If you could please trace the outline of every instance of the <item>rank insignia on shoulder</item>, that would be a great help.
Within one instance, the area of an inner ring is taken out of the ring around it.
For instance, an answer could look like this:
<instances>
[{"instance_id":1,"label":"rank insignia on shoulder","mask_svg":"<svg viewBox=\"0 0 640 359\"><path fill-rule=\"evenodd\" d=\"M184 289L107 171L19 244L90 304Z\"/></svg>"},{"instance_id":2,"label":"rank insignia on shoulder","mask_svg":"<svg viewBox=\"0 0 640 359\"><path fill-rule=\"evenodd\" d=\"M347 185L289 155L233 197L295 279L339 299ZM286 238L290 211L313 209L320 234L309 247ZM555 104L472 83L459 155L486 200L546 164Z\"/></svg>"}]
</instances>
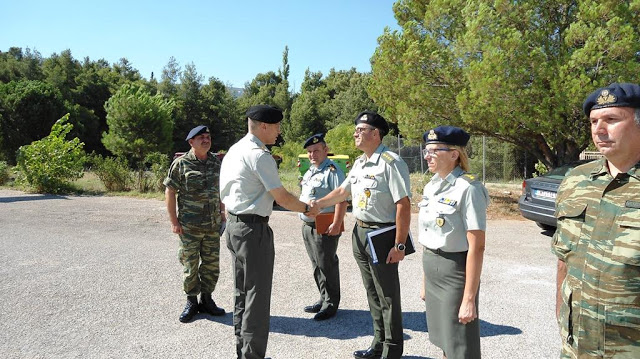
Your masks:
<instances>
[{"instance_id":1,"label":"rank insignia on shoulder","mask_svg":"<svg viewBox=\"0 0 640 359\"><path fill-rule=\"evenodd\" d=\"M384 152L382 155L383 160L389 164L393 163L396 159L392 155L387 152Z\"/></svg>"},{"instance_id":2,"label":"rank insignia on shoulder","mask_svg":"<svg viewBox=\"0 0 640 359\"><path fill-rule=\"evenodd\" d=\"M631 208L640 209L640 202L636 201L627 200L625 203L625 207L627 208Z\"/></svg>"},{"instance_id":3,"label":"rank insignia on shoulder","mask_svg":"<svg viewBox=\"0 0 640 359\"><path fill-rule=\"evenodd\" d=\"M438 203L440 203L454 207L457 203L457 201L455 200L450 199L442 197L438 201Z\"/></svg>"}]
</instances>

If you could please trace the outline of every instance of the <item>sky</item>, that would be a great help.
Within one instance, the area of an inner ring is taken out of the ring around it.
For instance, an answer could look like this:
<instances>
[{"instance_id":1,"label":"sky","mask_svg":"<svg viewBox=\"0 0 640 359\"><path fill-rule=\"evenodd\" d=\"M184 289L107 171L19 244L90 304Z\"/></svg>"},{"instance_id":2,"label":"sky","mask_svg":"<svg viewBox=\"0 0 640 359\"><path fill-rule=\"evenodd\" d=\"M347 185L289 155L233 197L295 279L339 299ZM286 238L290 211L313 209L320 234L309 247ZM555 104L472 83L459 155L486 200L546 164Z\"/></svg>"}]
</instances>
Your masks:
<instances>
[{"instance_id":1,"label":"sky","mask_svg":"<svg viewBox=\"0 0 640 359\"><path fill-rule=\"evenodd\" d=\"M22 0L18 1L3 1L0 5L0 51L7 51L11 47L29 48L37 51L45 58L68 49L74 58L81 61L87 56L92 60L104 59L112 64L124 57L148 80L152 72L157 80L172 55L181 67L193 63L206 82L211 76L235 87L242 87L259 73L276 72L282 67L282 55L286 45L289 49L290 84L292 91L298 91L306 69L327 75L330 69L348 70L354 67L361 72L371 71L370 59L385 28L398 29L392 8L394 0L260 0L163 1L132 0L80 1Z\"/></svg>"}]
</instances>

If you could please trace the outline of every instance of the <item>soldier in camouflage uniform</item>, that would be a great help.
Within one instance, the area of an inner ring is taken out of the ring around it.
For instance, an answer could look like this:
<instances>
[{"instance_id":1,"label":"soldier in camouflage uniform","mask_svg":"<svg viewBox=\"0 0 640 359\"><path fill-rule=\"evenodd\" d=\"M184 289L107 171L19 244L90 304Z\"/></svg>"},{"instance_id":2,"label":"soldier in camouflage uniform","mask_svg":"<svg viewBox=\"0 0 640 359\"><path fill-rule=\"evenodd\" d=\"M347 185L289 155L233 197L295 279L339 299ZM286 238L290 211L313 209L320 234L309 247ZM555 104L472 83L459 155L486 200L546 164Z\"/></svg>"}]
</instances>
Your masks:
<instances>
[{"instance_id":1,"label":"soldier in camouflage uniform","mask_svg":"<svg viewBox=\"0 0 640 359\"><path fill-rule=\"evenodd\" d=\"M556 199L558 227L552 241L552 250L558 257L556 313L562 338L562 358L640 358L640 85L614 83L591 94L583 105L584 112L590 118L592 139L604 158L578 167L570 172L561 185Z\"/></svg>"},{"instance_id":2,"label":"soldier in camouflage uniform","mask_svg":"<svg viewBox=\"0 0 640 359\"><path fill-rule=\"evenodd\" d=\"M218 316L226 314L224 310L216 305L211 296L215 288L219 274L220 231L223 219L223 206L220 201L218 184L221 163L216 156L209 152L211 145L210 130L205 126L198 126L191 130L186 139L191 147L190 151L172 162L167 178L163 181L166 187L165 196L173 233L178 234L180 239L179 259L184 268L184 291L187 296L187 303L179 319L183 323L189 322L198 311ZM197 294L201 294L201 300L198 305ZM178 211L176 212L176 194Z\"/></svg>"}]
</instances>

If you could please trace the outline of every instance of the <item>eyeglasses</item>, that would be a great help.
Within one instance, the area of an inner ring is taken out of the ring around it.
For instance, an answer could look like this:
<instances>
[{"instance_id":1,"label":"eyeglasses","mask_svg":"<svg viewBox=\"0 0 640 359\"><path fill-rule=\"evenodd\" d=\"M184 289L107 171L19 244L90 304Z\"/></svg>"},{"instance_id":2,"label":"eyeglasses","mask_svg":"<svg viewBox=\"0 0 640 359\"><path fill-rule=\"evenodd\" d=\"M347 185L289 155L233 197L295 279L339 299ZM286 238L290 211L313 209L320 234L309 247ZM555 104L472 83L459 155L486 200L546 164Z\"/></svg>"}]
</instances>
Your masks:
<instances>
[{"instance_id":1,"label":"eyeglasses","mask_svg":"<svg viewBox=\"0 0 640 359\"><path fill-rule=\"evenodd\" d=\"M354 133L360 134L368 130L371 131L375 130L377 128L371 127L356 127Z\"/></svg>"},{"instance_id":2,"label":"eyeglasses","mask_svg":"<svg viewBox=\"0 0 640 359\"><path fill-rule=\"evenodd\" d=\"M438 153L436 152L442 151L446 152L454 150L455 149L447 148L437 148L428 150L426 148L422 150L422 154L424 157L428 156L432 157L436 155Z\"/></svg>"}]
</instances>

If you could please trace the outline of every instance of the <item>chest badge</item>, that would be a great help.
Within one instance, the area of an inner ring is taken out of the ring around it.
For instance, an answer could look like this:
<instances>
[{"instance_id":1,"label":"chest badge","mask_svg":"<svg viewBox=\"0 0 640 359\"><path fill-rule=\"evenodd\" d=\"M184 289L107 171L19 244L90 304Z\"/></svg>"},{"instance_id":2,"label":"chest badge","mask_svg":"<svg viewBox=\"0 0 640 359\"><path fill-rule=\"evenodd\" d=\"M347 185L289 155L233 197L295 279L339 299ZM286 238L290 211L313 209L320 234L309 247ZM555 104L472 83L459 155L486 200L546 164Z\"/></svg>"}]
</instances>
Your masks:
<instances>
[{"instance_id":1,"label":"chest badge","mask_svg":"<svg viewBox=\"0 0 640 359\"><path fill-rule=\"evenodd\" d=\"M445 222L445 218L442 216L438 216L436 219L436 224L439 228L440 227L444 226Z\"/></svg>"}]
</instances>

